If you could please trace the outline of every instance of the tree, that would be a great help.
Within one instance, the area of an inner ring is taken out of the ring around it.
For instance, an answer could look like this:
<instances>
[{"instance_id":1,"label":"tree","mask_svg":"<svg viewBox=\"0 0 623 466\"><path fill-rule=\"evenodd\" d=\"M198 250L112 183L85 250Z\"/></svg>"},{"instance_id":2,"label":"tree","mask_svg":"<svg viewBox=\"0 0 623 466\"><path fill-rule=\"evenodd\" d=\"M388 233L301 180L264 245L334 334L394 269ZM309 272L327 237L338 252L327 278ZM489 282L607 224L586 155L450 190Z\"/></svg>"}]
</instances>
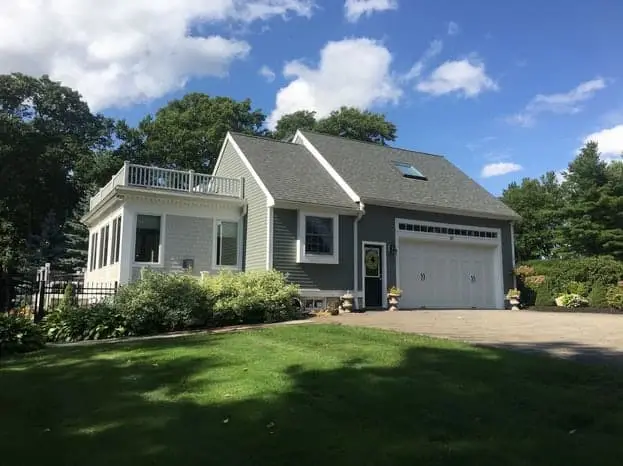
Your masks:
<instances>
[{"instance_id":1,"label":"tree","mask_svg":"<svg viewBox=\"0 0 623 466\"><path fill-rule=\"evenodd\" d=\"M266 117L259 109L252 110L251 100L236 101L227 97L213 97L200 93L189 93L181 99L172 101L158 111L154 117L148 116L141 121L137 128L132 129L123 123L119 124L117 128L121 143L116 152L117 158L132 160L164 167L179 169L193 169L197 171L204 171L213 169L223 142L228 130L250 134L263 134L262 126Z\"/></svg>"},{"instance_id":2,"label":"tree","mask_svg":"<svg viewBox=\"0 0 623 466\"><path fill-rule=\"evenodd\" d=\"M396 125L386 120L385 115L357 109L350 107L342 107L341 109L333 112L327 117L316 121L316 112L301 110L281 117L272 136L277 139L283 139L294 135L298 129L305 130L311 130L322 133L363 141L383 144L396 139Z\"/></svg>"},{"instance_id":3,"label":"tree","mask_svg":"<svg viewBox=\"0 0 623 466\"><path fill-rule=\"evenodd\" d=\"M600 159L597 142L588 142L569 166L564 184L565 196L565 206L562 212L565 219L561 227L561 236L565 251L570 254L589 255L607 254L623 259L623 224L621 220L621 211L623 207L623 199L620 195L620 189L617 185L618 166L609 170L607 163Z\"/></svg>"},{"instance_id":4,"label":"tree","mask_svg":"<svg viewBox=\"0 0 623 466\"><path fill-rule=\"evenodd\" d=\"M281 117L277 123L276 128L272 136L276 139L282 140L294 136L297 130L315 130L317 124L315 116L317 112L302 110Z\"/></svg>"},{"instance_id":5,"label":"tree","mask_svg":"<svg viewBox=\"0 0 623 466\"><path fill-rule=\"evenodd\" d=\"M88 211L88 198L85 198L77 207L72 216L68 218L62 228L64 253L58 262L58 268L69 273L74 273L85 267L87 263L89 234L88 229L80 220L83 215Z\"/></svg>"},{"instance_id":6,"label":"tree","mask_svg":"<svg viewBox=\"0 0 623 466\"><path fill-rule=\"evenodd\" d=\"M554 172L549 172L538 179L524 178L520 184L513 182L504 190L501 198L503 202L516 211L523 218L515 224L515 249L516 259L520 261L542 258L548 258L553 256L557 250L557 233L561 220L559 213L563 203L561 187L557 181Z\"/></svg>"},{"instance_id":7,"label":"tree","mask_svg":"<svg viewBox=\"0 0 623 466\"><path fill-rule=\"evenodd\" d=\"M342 107L340 110L332 112L329 116L318 121L315 130L319 132L353 139L381 144L385 145L387 141L394 141L396 138L396 126L392 123L386 120L385 115L357 109L350 107Z\"/></svg>"}]
</instances>

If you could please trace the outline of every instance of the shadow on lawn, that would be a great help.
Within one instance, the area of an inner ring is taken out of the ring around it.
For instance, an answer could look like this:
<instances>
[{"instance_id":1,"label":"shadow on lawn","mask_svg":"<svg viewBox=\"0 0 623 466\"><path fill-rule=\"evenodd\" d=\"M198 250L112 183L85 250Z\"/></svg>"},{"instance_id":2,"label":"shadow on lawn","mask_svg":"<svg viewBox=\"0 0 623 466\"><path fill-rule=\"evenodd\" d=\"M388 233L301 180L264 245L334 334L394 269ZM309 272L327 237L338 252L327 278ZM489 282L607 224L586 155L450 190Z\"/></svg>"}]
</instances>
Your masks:
<instances>
[{"instance_id":1,"label":"shadow on lawn","mask_svg":"<svg viewBox=\"0 0 623 466\"><path fill-rule=\"evenodd\" d=\"M214 403L199 399L164 400L164 396L202 392L194 384L210 384L210 380L193 380L195 374L222 362L199 358L179 356L155 367L139 354L130 361L105 358L106 351L119 351L119 345L64 350L43 356L25 370L8 370L3 373L0 401L31 399L10 416L0 415L0 446L3 466L58 465L260 465L406 465L421 464L466 465L619 465L623 458L619 435L623 432L621 378L601 368L579 367L570 363L494 350L447 349L426 347L410 347L397 367L377 367L360 358L348 360L339 369L310 371L296 366L286 369L292 387L286 392L258 399ZM190 339L142 343L140 347L164 352L185 349L214 340ZM13 393L11 387L24 387L24 376L31 382L23 393ZM31 418L42 420L33 431ZM59 420L55 410L63 411L66 417ZM47 410L40 412L33 407L44 404ZM83 361L71 359L79 354Z\"/></svg>"}]
</instances>

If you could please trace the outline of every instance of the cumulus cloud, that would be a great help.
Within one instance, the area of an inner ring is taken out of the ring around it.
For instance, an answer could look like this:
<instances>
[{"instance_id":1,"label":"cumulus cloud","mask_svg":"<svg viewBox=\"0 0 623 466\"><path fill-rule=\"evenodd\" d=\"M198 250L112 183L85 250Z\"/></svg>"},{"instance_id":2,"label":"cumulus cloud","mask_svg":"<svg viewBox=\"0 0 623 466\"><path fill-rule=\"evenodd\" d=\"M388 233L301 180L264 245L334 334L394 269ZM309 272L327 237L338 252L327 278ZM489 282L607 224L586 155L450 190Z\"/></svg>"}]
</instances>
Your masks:
<instances>
[{"instance_id":1,"label":"cumulus cloud","mask_svg":"<svg viewBox=\"0 0 623 466\"><path fill-rule=\"evenodd\" d=\"M451 36L454 35L458 34L460 31L459 26L456 22L452 21L451 20L448 24L448 27L447 34Z\"/></svg>"},{"instance_id":2,"label":"cumulus cloud","mask_svg":"<svg viewBox=\"0 0 623 466\"><path fill-rule=\"evenodd\" d=\"M474 58L462 59L464 60L447 61L434 70L427 78L419 82L416 87L418 91L436 96L452 93L456 93L468 97L474 97L485 91L494 91L499 89L497 83L486 74L485 65L480 61Z\"/></svg>"},{"instance_id":3,"label":"cumulus cloud","mask_svg":"<svg viewBox=\"0 0 623 466\"><path fill-rule=\"evenodd\" d=\"M414 79L419 78L425 68L431 60L435 57L440 54L443 48L443 42L440 40L433 40L422 56L412 67L404 76L403 79L408 81Z\"/></svg>"},{"instance_id":4,"label":"cumulus cloud","mask_svg":"<svg viewBox=\"0 0 623 466\"><path fill-rule=\"evenodd\" d=\"M622 124L609 128L588 135L584 139L584 143L591 141L597 142L600 150L602 159L606 161L616 160L620 160L623 153L623 124Z\"/></svg>"},{"instance_id":5,"label":"cumulus cloud","mask_svg":"<svg viewBox=\"0 0 623 466\"><path fill-rule=\"evenodd\" d=\"M346 19L350 22L356 22L363 16L369 16L373 13L396 9L398 8L397 0L346 0L344 6Z\"/></svg>"},{"instance_id":6,"label":"cumulus cloud","mask_svg":"<svg viewBox=\"0 0 623 466\"><path fill-rule=\"evenodd\" d=\"M190 77L225 76L232 62L244 58L251 48L247 42L210 34L192 35L188 32L198 25L203 30L216 22L252 22L278 16L296 15L310 16L313 8L313 0L131 0L111 0L104 2L97 0L5 0L0 3L0 73L21 72L34 75L49 74L52 78L78 90L94 110L134 103L160 97L169 92L183 87Z\"/></svg>"},{"instance_id":7,"label":"cumulus cloud","mask_svg":"<svg viewBox=\"0 0 623 466\"><path fill-rule=\"evenodd\" d=\"M598 78L590 81L583 82L573 89L565 93L548 94L550 95L539 94L532 99L526 106L524 110L507 118L507 122L521 126L528 127L534 125L537 116L543 113L566 114L576 114L582 110L582 103L594 97L597 91L604 89L606 86L606 82L603 78Z\"/></svg>"},{"instance_id":8,"label":"cumulus cloud","mask_svg":"<svg viewBox=\"0 0 623 466\"><path fill-rule=\"evenodd\" d=\"M268 83L272 82L275 80L276 76L275 72L269 67L267 65L263 65L258 72L259 74L265 78Z\"/></svg>"},{"instance_id":9,"label":"cumulus cloud","mask_svg":"<svg viewBox=\"0 0 623 466\"><path fill-rule=\"evenodd\" d=\"M323 117L342 106L351 106L363 109L378 104L398 101L402 93L392 76L390 68L393 55L381 44L368 38L359 38L327 43L320 53L320 60L317 67L309 66L298 60L288 62L283 69L284 77L293 79L288 85L280 89L276 98L276 107L267 120L268 127L273 129L281 116L300 110L316 111L318 117Z\"/></svg>"},{"instance_id":10,"label":"cumulus cloud","mask_svg":"<svg viewBox=\"0 0 623 466\"><path fill-rule=\"evenodd\" d=\"M518 164L510 162L499 162L485 165L482 169L481 174L482 177L485 178L500 176L523 170L522 166Z\"/></svg>"}]
</instances>

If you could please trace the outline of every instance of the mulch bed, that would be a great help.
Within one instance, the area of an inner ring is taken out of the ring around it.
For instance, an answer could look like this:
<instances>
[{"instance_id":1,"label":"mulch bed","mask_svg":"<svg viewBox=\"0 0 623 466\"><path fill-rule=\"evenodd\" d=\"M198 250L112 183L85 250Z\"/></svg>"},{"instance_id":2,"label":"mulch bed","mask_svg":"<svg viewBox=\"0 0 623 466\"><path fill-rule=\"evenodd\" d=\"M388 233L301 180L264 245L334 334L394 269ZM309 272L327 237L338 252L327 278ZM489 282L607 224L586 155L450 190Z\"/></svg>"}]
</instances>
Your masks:
<instances>
[{"instance_id":1,"label":"mulch bed","mask_svg":"<svg viewBox=\"0 0 623 466\"><path fill-rule=\"evenodd\" d=\"M546 312L576 313L584 313L607 314L623 314L623 310L611 308L582 307L578 308L569 308L554 306L533 306L522 309L527 311Z\"/></svg>"}]
</instances>

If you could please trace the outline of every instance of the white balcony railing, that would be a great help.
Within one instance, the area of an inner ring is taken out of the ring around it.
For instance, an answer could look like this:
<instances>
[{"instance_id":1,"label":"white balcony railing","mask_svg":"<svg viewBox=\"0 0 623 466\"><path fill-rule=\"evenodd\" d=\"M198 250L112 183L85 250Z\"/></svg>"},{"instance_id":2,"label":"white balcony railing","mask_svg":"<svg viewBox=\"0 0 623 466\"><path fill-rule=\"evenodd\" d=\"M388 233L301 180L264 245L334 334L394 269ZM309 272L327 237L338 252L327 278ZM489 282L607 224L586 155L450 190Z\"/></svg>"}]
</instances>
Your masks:
<instances>
[{"instance_id":1,"label":"white balcony railing","mask_svg":"<svg viewBox=\"0 0 623 466\"><path fill-rule=\"evenodd\" d=\"M118 186L134 187L179 192L185 192L203 195L212 195L230 197L242 197L242 179L236 178L227 178L197 173L193 171L181 171L126 163L113 178L90 199L90 209L92 209L104 199Z\"/></svg>"}]
</instances>

